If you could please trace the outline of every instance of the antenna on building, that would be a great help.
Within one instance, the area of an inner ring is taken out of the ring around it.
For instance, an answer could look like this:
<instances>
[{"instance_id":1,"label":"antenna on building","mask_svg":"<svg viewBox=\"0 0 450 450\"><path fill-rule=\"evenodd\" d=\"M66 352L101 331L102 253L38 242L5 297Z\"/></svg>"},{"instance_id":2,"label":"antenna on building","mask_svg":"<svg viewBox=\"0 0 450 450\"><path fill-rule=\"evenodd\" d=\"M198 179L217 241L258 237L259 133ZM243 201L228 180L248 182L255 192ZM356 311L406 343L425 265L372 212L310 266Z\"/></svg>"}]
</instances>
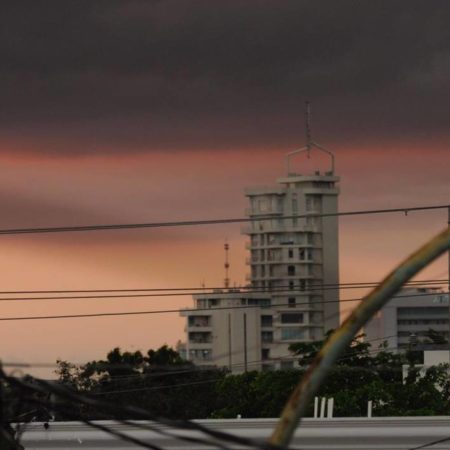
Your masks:
<instances>
[{"instance_id":1,"label":"antenna on building","mask_svg":"<svg viewBox=\"0 0 450 450\"><path fill-rule=\"evenodd\" d=\"M306 139L307 157L310 158L311 142L312 144L311 133L311 117L310 102L306 100L305 105L305 123Z\"/></svg>"},{"instance_id":2,"label":"antenna on building","mask_svg":"<svg viewBox=\"0 0 450 450\"><path fill-rule=\"evenodd\" d=\"M229 266L230 268L229 259L229 245L226 238L224 246L225 254L225 264L224 262L225 274L224 285L225 289L228 289L230 284L229 273Z\"/></svg>"},{"instance_id":3,"label":"antenna on building","mask_svg":"<svg viewBox=\"0 0 450 450\"><path fill-rule=\"evenodd\" d=\"M326 149L313 140L311 136L311 113L310 102L306 100L305 105L305 117L306 139L306 143L305 147L289 152L286 156L286 166L287 176L291 175L290 165L290 161L292 156L305 151L307 152L307 156L309 159L311 149L315 148L322 152L327 154L330 158L330 169L325 175L333 175L335 162L334 161L334 154L330 151Z\"/></svg>"}]
</instances>

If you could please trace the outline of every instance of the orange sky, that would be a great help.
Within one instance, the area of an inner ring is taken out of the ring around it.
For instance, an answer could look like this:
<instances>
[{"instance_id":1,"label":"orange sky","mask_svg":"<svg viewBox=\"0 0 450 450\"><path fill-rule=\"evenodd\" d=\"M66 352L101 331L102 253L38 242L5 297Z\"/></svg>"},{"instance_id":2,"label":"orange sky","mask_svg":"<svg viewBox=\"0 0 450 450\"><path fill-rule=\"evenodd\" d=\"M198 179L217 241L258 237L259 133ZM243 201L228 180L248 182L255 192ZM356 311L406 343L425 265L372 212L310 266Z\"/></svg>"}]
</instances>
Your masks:
<instances>
[{"instance_id":1,"label":"orange sky","mask_svg":"<svg viewBox=\"0 0 450 450\"><path fill-rule=\"evenodd\" d=\"M243 190L247 185L272 184L283 172L283 156L290 148L249 150L162 152L134 156L63 158L25 156L15 157L5 149L1 160L0 201L3 205L0 228L15 227L159 221L206 218L242 217L246 205ZM240 235L240 225L225 225L146 230L134 230L43 235L1 236L0 268L2 275L2 290L189 287L222 285L223 280L223 242L227 237L231 245L231 279L238 284L245 283L245 237ZM450 165L450 153L446 142L405 144L397 143L383 146L369 145L356 148L339 145L333 148L336 155L336 171L341 177L340 210L348 210L447 204L449 196L448 169ZM58 358L79 362L103 357L113 347L145 350L183 339L183 321L176 313L143 316L4 322L0 325L0 351L3 361L53 362ZM447 211L341 218L340 237L341 282L377 281L401 259L432 235L447 225ZM139 299L0 302L0 317L143 310L174 309L191 305L189 296ZM447 278L446 258L441 258L421 274L422 279ZM299 167L322 163L313 159L298 161ZM342 298L353 298L362 292L342 292ZM48 371L34 372L48 377Z\"/></svg>"}]
</instances>

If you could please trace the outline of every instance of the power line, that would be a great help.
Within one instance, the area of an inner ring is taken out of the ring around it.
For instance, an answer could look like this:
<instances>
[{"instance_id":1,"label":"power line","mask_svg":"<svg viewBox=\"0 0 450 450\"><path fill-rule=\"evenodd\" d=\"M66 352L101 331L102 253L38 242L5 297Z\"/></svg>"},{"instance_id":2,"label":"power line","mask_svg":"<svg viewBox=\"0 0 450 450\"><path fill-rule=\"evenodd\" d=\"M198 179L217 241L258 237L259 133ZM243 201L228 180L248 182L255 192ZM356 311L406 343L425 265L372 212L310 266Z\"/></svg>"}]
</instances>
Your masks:
<instances>
[{"instance_id":1,"label":"power line","mask_svg":"<svg viewBox=\"0 0 450 450\"><path fill-rule=\"evenodd\" d=\"M216 294L220 291L219 293L232 293L237 291L245 293L252 292L271 292L280 289L289 287L289 285L280 285L272 288L254 286L246 287L227 288L224 286L219 286L206 288L201 286L194 287L174 288L132 288L128 289L124 288L118 289L83 289L61 290L26 290L0 291L0 295L39 294L93 293L112 293L145 292L159 292L163 293L167 292L200 291L198 292L187 292L180 295ZM369 288L378 285L378 282L348 282L346 283L332 283L328 284L324 283L311 286L308 290L333 289L346 289ZM404 284L404 286L410 286L436 284L438 285L448 283L449 279L428 279L426 280L414 280ZM89 297L78 297L81 298L91 298Z\"/></svg>"},{"instance_id":2,"label":"power line","mask_svg":"<svg viewBox=\"0 0 450 450\"><path fill-rule=\"evenodd\" d=\"M189 309L185 308L181 309L154 310L148 311L136 311L114 312L75 314L36 316L6 317L0 317L0 321L42 320L64 319L77 318L83 318L104 317L121 316L144 315L176 313L180 313L186 311L214 311L225 310L244 309L257 308L262 309L261 305L245 305L241 306L231 306L223 307L203 308ZM364 298L361 297L357 298L337 300L330 300L318 302L317 304L340 303L360 301ZM422 293L420 294L416 294L399 296L395 296L395 298L409 297L421 297L435 295L437 293ZM308 306L312 304L309 302L302 302L295 304L299 306L304 305ZM287 304L276 304L275 307L285 307L290 306Z\"/></svg>"},{"instance_id":3,"label":"power line","mask_svg":"<svg viewBox=\"0 0 450 450\"><path fill-rule=\"evenodd\" d=\"M126 290L122 290L118 291L113 289L110 291L104 290L92 291L71 291L73 292L87 293L92 292L124 292L119 295L112 294L92 295L59 296L25 297L0 297L0 302L27 301L75 300L91 299L147 298L188 296L201 295L206 296L238 294L242 294L243 297L253 294L275 294L308 295L308 292L335 290L372 288L377 286L379 283L372 283L356 284L346 283L348 284L321 285L311 286L302 291L283 285L271 288L255 287L230 290L221 290L216 288L206 291L186 291L178 288L154 289L131 290L128 292L152 292L150 293L139 293L128 294ZM426 280L408 283L403 286L414 287L416 286L427 287L439 286L449 281L448 280ZM27 291L10 291L9 294L27 293ZM49 293L55 294L59 291L34 291L34 292ZM4 295L8 292L0 292L0 295ZM70 291L60 291L62 293L69 293Z\"/></svg>"},{"instance_id":4,"label":"power line","mask_svg":"<svg viewBox=\"0 0 450 450\"><path fill-rule=\"evenodd\" d=\"M0 235L36 234L45 233L52 233L75 232L116 230L127 229L159 228L189 226L214 225L236 223L258 222L264 220L272 220L273 216L259 216L261 217L241 218L233 218L211 219L193 220L139 223L122 224L75 226L49 227L13 228L5 229L0 229ZM416 211L426 211L442 209L447 209L450 205L434 205L432 206L423 206L383 209L365 210L348 211L333 213L312 213L297 215L277 217L277 219L285 220L295 218L299 219L310 217L327 217L384 214L400 212L406 214Z\"/></svg>"}]
</instances>

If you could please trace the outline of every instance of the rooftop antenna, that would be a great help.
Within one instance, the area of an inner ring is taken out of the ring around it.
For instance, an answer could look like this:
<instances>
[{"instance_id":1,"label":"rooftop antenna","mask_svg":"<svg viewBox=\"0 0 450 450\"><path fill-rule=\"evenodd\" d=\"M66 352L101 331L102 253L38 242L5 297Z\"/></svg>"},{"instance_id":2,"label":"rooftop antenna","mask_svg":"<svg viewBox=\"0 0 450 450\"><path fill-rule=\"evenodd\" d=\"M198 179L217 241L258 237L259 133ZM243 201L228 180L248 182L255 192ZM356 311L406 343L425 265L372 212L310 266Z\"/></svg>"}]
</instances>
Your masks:
<instances>
[{"instance_id":1,"label":"rooftop antenna","mask_svg":"<svg viewBox=\"0 0 450 450\"><path fill-rule=\"evenodd\" d=\"M224 262L225 274L224 285L225 289L228 289L230 284L229 273L229 266L230 268L229 259L229 245L227 241L227 239L225 239L224 249L225 251L225 264Z\"/></svg>"},{"instance_id":2,"label":"rooftop antenna","mask_svg":"<svg viewBox=\"0 0 450 450\"><path fill-rule=\"evenodd\" d=\"M327 154L330 158L330 170L325 174L330 175L334 175L334 168L335 164L334 159L334 154L320 145L312 139L311 132L311 111L310 102L306 100L305 105L305 121L306 143L305 147L300 148L290 152L286 155L286 166L287 176L291 175L290 164L291 158L292 156L305 151L307 152L307 157L310 158L310 153L312 148L315 148L320 151Z\"/></svg>"},{"instance_id":3,"label":"rooftop antenna","mask_svg":"<svg viewBox=\"0 0 450 450\"><path fill-rule=\"evenodd\" d=\"M306 100L305 105L305 121L306 141L307 157L310 158L310 152L312 144L311 133L311 115L310 102Z\"/></svg>"}]
</instances>

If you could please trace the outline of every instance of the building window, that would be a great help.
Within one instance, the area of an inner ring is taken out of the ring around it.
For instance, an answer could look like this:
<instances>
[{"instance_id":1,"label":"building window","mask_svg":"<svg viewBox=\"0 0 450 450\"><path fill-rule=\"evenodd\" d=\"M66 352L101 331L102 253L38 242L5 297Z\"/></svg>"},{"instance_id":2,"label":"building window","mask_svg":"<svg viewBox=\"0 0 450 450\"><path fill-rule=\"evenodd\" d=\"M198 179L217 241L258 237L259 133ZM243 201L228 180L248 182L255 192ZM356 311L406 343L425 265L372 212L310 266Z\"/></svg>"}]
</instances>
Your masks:
<instances>
[{"instance_id":1,"label":"building window","mask_svg":"<svg viewBox=\"0 0 450 450\"><path fill-rule=\"evenodd\" d=\"M288 276L294 276L295 274L295 266L291 265L289 265L287 269L288 269Z\"/></svg>"},{"instance_id":2,"label":"building window","mask_svg":"<svg viewBox=\"0 0 450 450\"><path fill-rule=\"evenodd\" d=\"M292 298L288 298L288 306L292 308L294 308L296 305L296 298L294 297L290 297Z\"/></svg>"},{"instance_id":3,"label":"building window","mask_svg":"<svg viewBox=\"0 0 450 450\"><path fill-rule=\"evenodd\" d=\"M264 348L261 351L261 357L264 361L265 360L270 358L270 349Z\"/></svg>"},{"instance_id":4,"label":"building window","mask_svg":"<svg viewBox=\"0 0 450 450\"><path fill-rule=\"evenodd\" d=\"M268 212L269 208L269 206L268 202L264 199L259 199L257 202L257 208L259 212Z\"/></svg>"},{"instance_id":5,"label":"building window","mask_svg":"<svg viewBox=\"0 0 450 450\"><path fill-rule=\"evenodd\" d=\"M293 249L289 249L288 252L288 256L289 258L293 258L294 254L294 250Z\"/></svg>"},{"instance_id":6,"label":"building window","mask_svg":"<svg viewBox=\"0 0 450 450\"><path fill-rule=\"evenodd\" d=\"M294 367L294 362L292 361L281 361L280 364L280 369L282 370L286 370L293 369Z\"/></svg>"},{"instance_id":7,"label":"building window","mask_svg":"<svg viewBox=\"0 0 450 450\"><path fill-rule=\"evenodd\" d=\"M306 281L302 279L299 283L300 283L300 291L305 291L306 289Z\"/></svg>"},{"instance_id":8,"label":"building window","mask_svg":"<svg viewBox=\"0 0 450 450\"><path fill-rule=\"evenodd\" d=\"M269 343L273 342L273 332L271 331L262 331L261 334L261 339L263 343Z\"/></svg>"},{"instance_id":9,"label":"building window","mask_svg":"<svg viewBox=\"0 0 450 450\"><path fill-rule=\"evenodd\" d=\"M287 313L285 314L281 314L281 323L284 324L298 324L303 323L303 313Z\"/></svg>"},{"instance_id":10,"label":"building window","mask_svg":"<svg viewBox=\"0 0 450 450\"><path fill-rule=\"evenodd\" d=\"M190 359L205 360L211 360L212 356L212 351L208 349L196 349L194 350L189 350L189 355Z\"/></svg>"},{"instance_id":11,"label":"building window","mask_svg":"<svg viewBox=\"0 0 450 450\"><path fill-rule=\"evenodd\" d=\"M210 326L210 317L208 316L189 316L188 323L190 327L206 327Z\"/></svg>"},{"instance_id":12,"label":"building window","mask_svg":"<svg viewBox=\"0 0 450 450\"><path fill-rule=\"evenodd\" d=\"M264 308L265 307L270 307L271 305L271 300L266 298L260 299L249 298L248 301L248 306L259 306Z\"/></svg>"},{"instance_id":13,"label":"building window","mask_svg":"<svg viewBox=\"0 0 450 450\"><path fill-rule=\"evenodd\" d=\"M272 327L273 323L273 317L270 315L262 315L261 318L261 327Z\"/></svg>"},{"instance_id":14,"label":"building window","mask_svg":"<svg viewBox=\"0 0 450 450\"><path fill-rule=\"evenodd\" d=\"M432 307L399 307L397 310L399 315L435 315L433 314L448 316L448 307L436 307L430 306Z\"/></svg>"},{"instance_id":15,"label":"building window","mask_svg":"<svg viewBox=\"0 0 450 450\"><path fill-rule=\"evenodd\" d=\"M293 281L289 281L289 290L293 290L294 288L294 283Z\"/></svg>"},{"instance_id":16,"label":"building window","mask_svg":"<svg viewBox=\"0 0 450 450\"><path fill-rule=\"evenodd\" d=\"M197 308L202 309L206 308L206 300L203 299L199 300L201 299L197 300Z\"/></svg>"},{"instance_id":17,"label":"building window","mask_svg":"<svg viewBox=\"0 0 450 450\"><path fill-rule=\"evenodd\" d=\"M189 342L194 343L211 343L212 341L212 336L211 332L193 332L189 333Z\"/></svg>"},{"instance_id":18,"label":"building window","mask_svg":"<svg viewBox=\"0 0 450 450\"><path fill-rule=\"evenodd\" d=\"M298 209L298 204L297 199L295 194L293 194L292 202L291 206L292 204L292 211L294 214L297 213Z\"/></svg>"},{"instance_id":19,"label":"building window","mask_svg":"<svg viewBox=\"0 0 450 450\"><path fill-rule=\"evenodd\" d=\"M300 340L304 338L304 333L305 333L303 329L295 327L291 327L287 328L282 328L281 331L281 340L285 341L290 340Z\"/></svg>"},{"instance_id":20,"label":"building window","mask_svg":"<svg viewBox=\"0 0 450 450\"><path fill-rule=\"evenodd\" d=\"M311 211L312 209L312 200L311 198L307 196L306 199L306 211Z\"/></svg>"},{"instance_id":21,"label":"building window","mask_svg":"<svg viewBox=\"0 0 450 450\"><path fill-rule=\"evenodd\" d=\"M303 261L304 259L305 261L305 250L303 249L299 249L299 259Z\"/></svg>"}]
</instances>

